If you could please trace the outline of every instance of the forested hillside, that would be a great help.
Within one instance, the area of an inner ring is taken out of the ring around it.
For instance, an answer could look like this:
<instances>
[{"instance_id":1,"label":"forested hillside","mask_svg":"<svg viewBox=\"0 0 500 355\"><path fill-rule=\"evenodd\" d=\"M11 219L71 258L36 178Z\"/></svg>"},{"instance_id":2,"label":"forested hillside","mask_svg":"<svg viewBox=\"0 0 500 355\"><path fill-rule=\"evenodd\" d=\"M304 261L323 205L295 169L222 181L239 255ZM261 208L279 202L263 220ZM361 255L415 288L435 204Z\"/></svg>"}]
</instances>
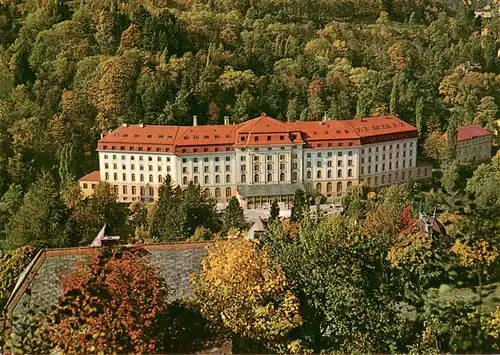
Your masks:
<instances>
[{"instance_id":1,"label":"forested hillside","mask_svg":"<svg viewBox=\"0 0 500 355\"><path fill-rule=\"evenodd\" d=\"M348 0L308 1L283 0L247 1L210 0L206 1L86 1L28 0L24 2L8 0L0 4L0 192L5 192L11 182L26 188L44 172L59 180L59 166L72 180L96 167L95 146L100 134L122 123L190 124L192 115L198 115L201 123L221 123L223 115L230 115L234 121L243 121L262 112L284 120L317 120L325 115L337 119L394 112L410 123L417 121L422 131L445 130L452 119L461 123L476 120L488 127L495 116L500 98L497 54L499 31L499 20L486 24L474 18L472 7L461 7L455 12L436 1Z\"/></svg>"}]
</instances>

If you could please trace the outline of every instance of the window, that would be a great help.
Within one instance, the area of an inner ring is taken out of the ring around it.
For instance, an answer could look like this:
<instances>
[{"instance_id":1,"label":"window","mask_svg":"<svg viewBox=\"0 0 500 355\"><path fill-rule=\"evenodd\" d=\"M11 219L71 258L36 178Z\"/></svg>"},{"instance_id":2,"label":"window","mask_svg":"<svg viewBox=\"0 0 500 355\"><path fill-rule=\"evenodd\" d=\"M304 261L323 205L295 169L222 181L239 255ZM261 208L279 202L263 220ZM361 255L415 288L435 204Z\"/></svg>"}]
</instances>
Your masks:
<instances>
[{"instance_id":1,"label":"window","mask_svg":"<svg viewBox=\"0 0 500 355\"><path fill-rule=\"evenodd\" d=\"M140 188L140 195L143 196L145 195L145 189L142 185Z\"/></svg>"},{"instance_id":2,"label":"window","mask_svg":"<svg viewBox=\"0 0 500 355\"><path fill-rule=\"evenodd\" d=\"M116 181L118 180L118 175L119 174L115 173L113 175L113 180Z\"/></svg>"},{"instance_id":3,"label":"window","mask_svg":"<svg viewBox=\"0 0 500 355\"><path fill-rule=\"evenodd\" d=\"M337 154L338 157L342 157L342 153L340 150Z\"/></svg>"},{"instance_id":4,"label":"window","mask_svg":"<svg viewBox=\"0 0 500 355\"><path fill-rule=\"evenodd\" d=\"M396 161L396 169L400 168L399 167L399 161Z\"/></svg>"},{"instance_id":5,"label":"window","mask_svg":"<svg viewBox=\"0 0 500 355\"><path fill-rule=\"evenodd\" d=\"M187 185L188 183L188 179L185 175L183 178L183 185Z\"/></svg>"},{"instance_id":6,"label":"window","mask_svg":"<svg viewBox=\"0 0 500 355\"><path fill-rule=\"evenodd\" d=\"M297 159L298 157L298 155L297 154L293 154L292 157L293 159Z\"/></svg>"},{"instance_id":7,"label":"window","mask_svg":"<svg viewBox=\"0 0 500 355\"><path fill-rule=\"evenodd\" d=\"M257 183L259 182L259 174L255 174L254 177L254 182Z\"/></svg>"},{"instance_id":8,"label":"window","mask_svg":"<svg viewBox=\"0 0 500 355\"><path fill-rule=\"evenodd\" d=\"M215 183L218 184L220 183L220 175L216 175L215 178Z\"/></svg>"},{"instance_id":9,"label":"window","mask_svg":"<svg viewBox=\"0 0 500 355\"><path fill-rule=\"evenodd\" d=\"M320 168L321 168L322 164L321 165L321 161L317 161L317 167Z\"/></svg>"},{"instance_id":10,"label":"window","mask_svg":"<svg viewBox=\"0 0 500 355\"><path fill-rule=\"evenodd\" d=\"M154 189L155 188L151 187L149 189L149 196L154 196Z\"/></svg>"},{"instance_id":11,"label":"window","mask_svg":"<svg viewBox=\"0 0 500 355\"><path fill-rule=\"evenodd\" d=\"M161 183L162 183L163 179L161 175L158 175L158 182Z\"/></svg>"},{"instance_id":12,"label":"window","mask_svg":"<svg viewBox=\"0 0 500 355\"><path fill-rule=\"evenodd\" d=\"M309 168L313 165L312 164L311 161L307 161L306 163L306 167Z\"/></svg>"},{"instance_id":13,"label":"window","mask_svg":"<svg viewBox=\"0 0 500 355\"><path fill-rule=\"evenodd\" d=\"M280 175L280 181L285 181L285 175L286 174L282 173Z\"/></svg>"},{"instance_id":14,"label":"window","mask_svg":"<svg viewBox=\"0 0 500 355\"><path fill-rule=\"evenodd\" d=\"M255 165L254 167L254 171L260 171L260 166L259 165Z\"/></svg>"},{"instance_id":15,"label":"window","mask_svg":"<svg viewBox=\"0 0 500 355\"><path fill-rule=\"evenodd\" d=\"M144 170L144 166L142 165L140 165L139 170L142 171Z\"/></svg>"},{"instance_id":16,"label":"window","mask_svg":"<svg viewBox=\"0 0 500 355\"><path fill-rule=\"evenodd\" d=\"M204 190L204 194L206 198L210 198L211 194L210 193L210 188L209 190L208 188Z\"/></svg>"},{"instance_id":17,"label":"window","mask_svg":"<svg viewBox=\"0 0 500 355\"><path fill-rule=\"evenodd\" d=\"M270 171L272 170L272 164L267 164L267 170Z\"/></svg>"},{"instance_id":18,"label":"window","mask_svg":"<svg viewBox=\"0 0 500 355\"><path fill-rule=\"evenodd\" d=\"M246 156L241 156L240 159L240 161L243 161L241 162L246 161Z\"/></svg>"},{"instance_id":19,"label":"window","mask_svg":"<svg viewBox=\"0 0 500 355\"><path fill-rule=\"evenodd\" d=\"M149 176L149 182L152 183L153 183L154 179L153 181L153 176L151 173Z\"/></svg>"},{"instance_id":20,"label":"window","mask_svg":"<svg viewBox=\"0 0 500 355\"><path fill-rule=\"evenodd\" d=\"M361 174L364 174L364 168L362 165L361 170Z\"/></svg>"},{"instance_id":21,"label":"window","mask_svg":"<svg viewBox=\"0 0 500 355\"><path fill-rule=\"evenodd\" d=\"M104 156L104 159L108 159L108 155L106 153Z\"/></svg>"},{"instance_id":22,"label":"window","mask_svg":"<svg viewBox=\"0 0 500 355\"><path fill-rule=\"evenodd\" d=\"M404 159L402 163L403 163L403 168L406 167L406 162Z\"/></svg>"},{"instance_id":23,"label":"window","mask_svg":"<svg viewBox=\"0 0 500 355\"><path fill-rule=\"evenodd\" d=\"M332 171L330 168L327 173L327 178L332 178Z\"/></svg>"},{"instance_id":24,"label":"window","mask_svg":"<svg viewBox=\"0 0 500 355\"><path fill-rule=\"evenodd\" d=\"M350 180L347 184L347 188L349 189L352 185L352 183Z\"/></svg>"},{"instance_id":25,"label":"window","mask_svg":"<svg viewBox=\"0 0 500 355\"><path fill-rule=\"evenodd\" d=\"M281 165L280 163L280 170L285 170L286 166L283 162Z\"/></svg>"},{"instance_id":26,"label":"window","mask_svg":"<svg viewBox=\"0 0 500 355\"><path fill-rule=\"evenodd\" d=\"M348 166L353 166L353 160L348 160Z\"/></svg>"},{"instance_id":27,"label":"window","mask_svg":"<svg viewBox=\"0 0 500 355\"><path fill-rule=\"evenodd\" d=\"M292 173L292 180L295 181L297 180L297 172L295 171L293 172Z\"/></svg>"},{"instance_id":28,"label":"window","mask_svg":"<svg viewBox=\"0 0 500 355\"><path fill-rule=\"evenodd\" d=\"M220 188L216 188L215 191L215 198L219 198L221 197L221 193Z\"/></svg>"},{"instance_id":29,"label":"window","mask_svg":"<svg viewBox=\"0 0 500 355\"><path fill-rule=\"evenodd\" d=\"M241 171L244 172L246 171L246 165L241 165Z\"/></svg>"},{"instance_id":30,"label":"window","mask_svg":"<svg viewBox=\"0 0 500 355\"><path fill-rule=\"evenodd\" d=\"M194 173L198 173L199 171L198 167L196 167L198 166L194 167L193 171Z\"/></svg>"},{"instance_id":31,"label":"window","mask_svg":"<svg viewBox=\"0 0 500 355\"><path fill-rule=\"evenodd\" d=\"M341 192L342 190L342 184L343 183L339 182L337 184L337 192Z\"/></svg>"},{"instance_id":32,"label":"window","mask_svg":"<svg viewBox=\"0 0 500 355\"><path fill-rule=\"evenodd\" d=\"M143 161L143 156L139 156L139 160L142 161ZM183 159L183 161L184 163L186 159Z\"/></svg>"},{"instance_id":33,"label":"window","mask_svg":"<svg viewBox=\"0 0 500 355\"><path fill-rule=\"evenodd\" d=\"M133 164L131 164L131 170L135 170L135 165Z\"/></svg>"},{"instance_id":34,"label":"window","mask_svg":"<svg viewBox=\"0 0 500 355\"><path fill-rule=\"evenodd\" d=\"M318 170L317 173L317 178L320 179L321 179L322 175L322 174L321 170Z\"/></svg>"},{"instance_id":35,"label":"window","mask_svg":"<svg viewBox=\"0 0 500 355\"><path fill-rule=\"evenodd\" d=\"M342 178L342 171L340 168L337 173L337 177L340 178Z\"/></svg>"},{"instance_id":36,"label":"window","mask_svg":"<svg viewBox=\"0 0 500 355\"><path fill-rule=\"evenodd\" d=\"M336 164L340 167L343 166L343 161L342 160L338 160L338 164Z\"/></svg>"},{"instance_id":37,"label":"window","mask_svg":"<svg viewBox=\"0 0 500 355\"><path fill-rule=\"evenodd\" d=\"M311 153L307 153L307 158L311 158Z\"/></svg>"},{"instance_id":38,"label":"window","mask_svg":"<svg viewBox=\"0 0 500 355\"><path fill-rule=\"evenodd\" d=\"M330 167L331 167L333 163L332 162L330 159L327 163L327 166Z\"/></svg>"},{"instance_id":39,"label":"window","mask_svg":"<svg viewBox=\"0 0 500 355\"><path fill-rule=\"evenodd\" d=\"M226 165L225 167L225 171L231 171L230 166L231 165Z\"/></svg>"},{"instance_id":40,"label":"window","mask_svg":"<svg viewBox=\"0 0 500 355\"><path fill-rule=\"evenodd\" d=\"M327 185L326 191L328 192L332 192L332 189L333 187L331 182L328 182Z\"/></svg>"},{"instance_id":41,"label":"window","mask_svg":"<svg viewBox=\"0 0 500 355\"><path fill-rule=\"evenodd\" d=\"M374 181L374 185L377 185L378 183L378 178L379 177L375 176Z\"/></svg>"},{"instance_id":42,"label":"window","mask_svg":"<svg viewBox=\"0 0 500 355\"><path fill-rule=\"evenodd\" d=\"M220 172L220 167L221 166L217 165L215 167L215 172Z\"/></svg>"},{"instance_id":43,"label":"window","mask_svg":"<svg viewBox=\"0 0 500 355\"><path fill-rule=\"evenodd\" d=\"M226 176L226 183L230 183L231 179L230 175L228 173Z\"/></svg>"},{"instance_id":44,"label":"window","mask_svg":"<svg viewBox=\"0 0 500 355\"><path fill-rule=\"evenodd\" d=\"M312 174L310 170L308 170L306 174L306 178L309 179L313 178L312 177Z\"/></svg>"},{"instance_id":45,"label":"window","mask_svg":"<svg viewBox=\"0 0 500 355\"><path fill-rule=\"evenodd\" d=\"M114 160L116 160L116 155L113 155L112 158Z\"/></svg>"},{"instance_id":46,"label":"window","mask_svg":"<svg viewBox=\"0 0 500 355\"><path fill-rule=\"evenodd\" d=\"M375 172L378 172L378 164L376 164L375 167Z\"/></svg>"},{"instance_id":47,"label":"window","mask_svg":"<svg viewBox=\"0 0 500 355\"><path fill-rule=\"evenodd\" d=\"M231 197L231 189L232 188L228 187L227 186L225 194L227 199L228 196L229 197Z\"/></svg>"},{"instance_id":48,"label":"window","mask_svg":"<svg viewBox=\"0 0 500 355\"><path fill-rule=\"evenodd\" d=\"M370 175L371 171L371 166L368 166L368 172Z\"/></svg>"},{"instance_id":49,"label":"window","mask_svg":"<svg viewBox=\"0 0 500 355\"><path fill-rule=\"evenodd\" d=\"M140 182L144 182L144 175L142 174L140 174Z\"/></svg>"},{"instance_id":50,"label":"window","mask_svg":"<svg viewBox=\"0 0 500 355\"><path fill-rule=\"evenodd\" d=\"M272 174L267 174L267 182L271 182L272 180Z\"/></svg>"},{"instance_id":51,"label":"window","mask_svg":"<svg viewBox=\"0 0 500 355\"><path fill-rule=\"evenodd\" d=\"M259 156L255 155L257 156L254 156L254 161L259 161Z\"/></svg>"},{"instance_id":52,"label":"window","mask_svg":"<svg viewBox=\"0 0 500 355\"><path fill-rule=\"evenodd\" d=\"M91 188L93 191L96 187L96 184L91 184Z\"/></svg>"},{"instance_id":53,"label":"window","mask_svg":"<svg viewBox=\"0 0 500 355\"><path fill-rule=\"evenodd\" d=\"M107 163L105 163L105 169L108 169L109 168L109 164Z\"/></svg>"},{"instance_id":54,"label":"window","mask_svg":"<svg viewBox=\"0 0 500 355\"><path fill-rule=\"evenodd\" d=\"M136 186L132 186L131 191L133 196L134 195L136 194Z\"/></svg>"},{"instance_id":55,"label":"window","mask_svg":"<svg viewBox=\"0 0 500 355\"><path fill-rule=\"evenodd\" d=\"M382 172L386 171L385 170L385 163L382 163Z\"/></svg>"},{"instance_id":56,"label":"window","mask_svg":"<svg viewBox=\"0 0 500 355\"><path fill-rule=\"evenodd\" d=\"M131 174L131 180L134 181L135 181L135 174Z\"/></svg>"},{"instance_id":57,"label":"window","mask_svg":"<svg viewBox=\"0 0 500 355\"><path fill-rule=\"evenodd\" d=\"M316 186L316 191L320 193L322 189L321 183L317 183Z\"/></svg>"},{"instance_id":58,"label":"window","mask_svg":"<svg viewBox=\"0 0 500 355\"><path fill-rule=\"evenodd\" d=\"M87 189L88 188L88 184L86 183L84 183L83 186L84 189Z\"/></svg>"},{"instance_id":59,"label":"window","mask_svg":"<svg viewBox=\"0 0 500 355\"><path fill-rule=\"evenodd\" d=\"M353 176L352 173L352 169L348 169L348 177L352 177Z\"/></svg>"},{"instance_id":60,"label":"window","mask_svg":"<svg viewBox=\"0 0 500 355\"><path fill-rule=\"evenodd\" d=\"M194 176L193 180L194 184L199 184L199 177L198 176Z\"/></svg>"},{"instance_id":61,"label":"window","mask_svg":"<svg viewBox=\"0 0 500 355\"><path fill-rule=\"evenodd\" d=\"M247 175L243 174L241 176L241 181L242 183L246 183L246 176Z\"/></svg>"}]
</instances>

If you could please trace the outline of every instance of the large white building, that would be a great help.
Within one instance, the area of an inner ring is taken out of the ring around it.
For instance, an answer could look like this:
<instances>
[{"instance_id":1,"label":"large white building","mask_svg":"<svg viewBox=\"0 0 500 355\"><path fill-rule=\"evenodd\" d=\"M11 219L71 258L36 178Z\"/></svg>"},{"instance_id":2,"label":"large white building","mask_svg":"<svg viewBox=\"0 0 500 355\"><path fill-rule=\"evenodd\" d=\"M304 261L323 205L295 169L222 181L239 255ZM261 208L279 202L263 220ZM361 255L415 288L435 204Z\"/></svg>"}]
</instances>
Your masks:
<instances>
[{"instance_id":1,"label":"large white building","mask_svg":"<svg viewBox=\"0 0 500 355\"><path fill-rule=\"evenodd\" d=\"M238 124L229 124L227 117L224 125L197 126L195 117L192 126L123 125L102 138L98 143L100 170L80 179L80 185L86 195L91 195L98 181L108 181L116 189L120 201L127 202L137 201L150 202L157 198L158 188L167 174L171 175L174 183L184 187L191 181L199 184L208 194L222 204L233 196L237 197L245 208L260 207L277 199L281 202L289 202L298 188L324 195L331 200L338 198L352 185L363 182L375 188L394 183L426 178L431 174L430 166L418 166L417 161L417 145L418 133L416 128L394 116L383 116L341 121L289 122L285 123L262 114L260 117Z\"/></svg>"}]
</instances>

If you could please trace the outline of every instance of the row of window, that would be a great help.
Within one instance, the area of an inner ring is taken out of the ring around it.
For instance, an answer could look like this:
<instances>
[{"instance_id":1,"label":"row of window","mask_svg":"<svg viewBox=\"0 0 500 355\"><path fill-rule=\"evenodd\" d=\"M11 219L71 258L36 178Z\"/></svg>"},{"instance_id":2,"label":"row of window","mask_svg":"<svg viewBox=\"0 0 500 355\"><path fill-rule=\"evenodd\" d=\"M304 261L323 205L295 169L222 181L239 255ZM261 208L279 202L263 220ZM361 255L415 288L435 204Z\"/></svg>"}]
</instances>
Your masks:
<instances>
[{"instance_id":1,"label":"row of window","mask_svg":"<svg viewBox=\"0 0 500 355\"><path fill-rule=\"evenodd\" d=\"M373 157L369 156L367 158L368 163L370 163L372 162L372 158ZM392 160L393 158L393 153L389 153L389 160ZM406 151L403 151L402 157L404 158L407 157ZM399 152L396 152L395 158L398 159L400 158ZM382 154L382 157L381 155L383 161L386 160L386 154ZM365 163L365 158L363 157L361 157L361 162L362 164ZM379 161L379 157L377 154L375 157L375 161L377 162ZM411 149L409 152L409 156L413 156L413 152Z\"/></svg>"},{"instance_id":2,"label":"row of window","mask_svg":"<svg viewBox=\"0 0 500 355\"><path fill-rule=\"evenodd\" d=\"M322 161L317 161L316 163L316 167L319 168L320 168L323 166ZM333 160L330 160L326 162L328 167L333 167ZM312 162L310 161L306 161L306 166L307 168L311 168L312 166ZM343 166L343 160L338 160L337 162L337 166L339 167ZM349 159L347 163L348 166L353 166L353 160Z\"/></svg>"},{"instance_id":3,"label":"row of window","mask_svg":"<svg viewBox=\"0 0 500 355\"><path fill-rule=\"evenodd\" d=\"M141 182L145 182L145 175L140 173L139 177L139 181ZM127 174L123 172L122 176L122 180L123 182L127 182ZM133 172L130 176L131 177L130 181L135 182L136 180L136 176ZM118 181L118 177L119 177L118 173L114 173L113 176L113 181ZM163 179L163 175L158 175L157 180L158 178L158 183L162 183ZM105 180L108 181L110 180L110 175L107 171L105 174ZM152 183L154 182L154 177L151 173L149 176L149 182Z\"/></svg>"},{"instance_id":4,"label":"row of window","mask_svg":"<svg viewBox=\"0 0 500 355\"><path fill-rule=\"evenodd\" d=\"M394 146L394 145L392 144L389 145L385 145L381 147L383 152L384 151L389 150L393 150ZM370 148L364 149L366 148L362 148L361 153L364 154L367 150L368 154L372 153L373 149L371 146ZM375 152L379 152L380 147L374 147L374 150ZM406 149L408 145L406 144L408 143L403 143L403 149ZM395 145L396 149L400 149L400 145L399 143ZM414 142L410 142L409 146L412 147L414 146Z\"/></svg>"},{"instance_id":5,"label":"row of window","mask_svg":"<svg viewBox=\"0 0 500 355\"><path fill-rule=\"evenodd\" d=\"M333 184L330 182L329 181L326 185L326 192L329 193L333 192ZM318 193L322 193L322 183L317 183L316 186L316 190ZM342 182L337 182L336 187L337 187L336 191L338 192L342 192ZM349 188L352 186L352 182L350 180L347 184L347 188Z\"/></svg>"},{"instance_id":6,"label":"row of window","mask_svg":"<svg viewBox=\"0 0 500 355\"><path fill-rule=\"evenodd\" d=\"M145 157L147 156L139 156L139 161L145 161L145 160L149 161L153 161L153 157L151 156ZM168 162L172 161L170 157L165 157L164 161ZM112 160L117 160L117 155L115 154L112 155ZM160 156L158 156L156 160L159 162L161 162L162 161L162 157ZM126 160L126 155L121 155L121 160ZM130 160L135 160L135 155L130 155ZM106 154L104 154L104 159L107 160L108 160L108 155Z\"/></svg>"},{"instance_id":7,"label":"row of window","mask_svg":"<svg viewBox=\"0 0 500 355\"><path fill-rule=\"evenodd\" d=\"M194 166L192 170L193 173L199 173L199 168L198 166ZM208 166L204 166L204 173L209 173L210 171L210 167ZM231 170L231 166L226 164L225 169L226 172L230 172ZM189 173L188 172L188 168L183 166L182 171L185 174ZM213 168L215 168L215 172L220 172L220 167L221 166L217 165Z\"/></svg>"},{"instance_id":8,"label":"row of window","mask_svg":"<svg viewBox=\"0 0 500 355\"><path fill-rule=\"evenodd\" d=\"M203 180L205 185L208 184L210 184L210 179L208 175L205 175ZM187 176L184 176L182 180L182 184L186 186L189 182L189 180ZM220 184L221 182L221 177L220 175L216 175L215 178L215 184ZM227 183L231 183L231 177L228 173L225 178L225 182ZM199 178L196 174L193 178L193 182L196 184L199 184Z\"/></svg>"},{"instance_id":9,"label":"row of window","mask_svg":"<svg viewBox=\"0 0 500 355\"><path fill-rule=\"evenodd\" d=\"M381 170L382 172L386 171L386 163L381 163L383 164L375 164L374 167L374 171L375 173L379 172L379 165L381 166ZM370 164L367 168L367 172L368 174L372 173L372 167ZM388 162L388 170L392 170L393 166L392 162ZM402 160L402 168L406 168L406 160ZM395 169L399 169L399 161L395 161ZM361 174L363 175L365 172L365 167L361 165ZM412 167L412 161L411 158L408 162L408 167Z\"/></svg>"},{"instance_id":10,"label":"row of window","mask_svg":"<svg viewBox=\"0 0 500 355\"><path fill-rule=\"evenodd\" d=\"M195 157L191 159L193 163L197 163L202 160L199 158ZM224 160L228 162L231 161L231 157L230 156L226 156ZM209 158L208 157L204 157L202 161L206 163L209 162ZM217 162L221 161L221 157L218 157L218 156L214 158L214 161ZM188 161L188 159L187 158L183 158L182 161L183 163L187 163Z\"/></svg>"},{"instance_id":11,"label":"row of window","mask_svg":"<svg viewBox=\"0 0 500 355\"><path fill-rule=\"evenodd\" d=\"M317 170L316 173L316 179L322 179L323 177L322 170ZM342 169L338 169L337 172L337 178L344 178ZM347 176L348 178L353 177L353 170L348 168L347 172ZM307 172L306 170L306 179L312 179L312 173L309 169ZM333 178L333 173L331 169L327 171L327 178Z\"/></svg>"},{"instance_id":12,"label":"row of window","mask_svg":"<svg viewBox=\"0 0 500 355\"><path fill-rule=\"evenodd\" d=\"M152 171L154 170L152 165L147 165L148 171ZM143 165L139 165L139 171L144 171L145 166ZM131 164L130 167L131 170L136 170L136 168L135 164ZM104 167L105 169L109 169L109 164L105 162ZM166 171L169 172L171 171L171 167L170 166L166 166ZM113 164L113 168L114 170L118 169L118 165L117 164ZM122 170L126 170L127 169L127 165L123 165L121 166ZM162 166L160 165L158 166L157 167L157 171L162 171Z\"/></svg>"}]
</instances>

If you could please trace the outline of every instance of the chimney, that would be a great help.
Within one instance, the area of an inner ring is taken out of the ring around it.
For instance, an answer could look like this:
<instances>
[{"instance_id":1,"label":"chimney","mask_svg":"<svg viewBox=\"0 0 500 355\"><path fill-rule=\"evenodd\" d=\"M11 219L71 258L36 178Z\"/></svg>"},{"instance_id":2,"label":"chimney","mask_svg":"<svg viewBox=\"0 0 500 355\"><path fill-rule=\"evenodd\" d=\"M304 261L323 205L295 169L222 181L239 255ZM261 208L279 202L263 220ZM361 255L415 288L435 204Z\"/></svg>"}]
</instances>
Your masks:
<instances>
[{"instance_id":1,"label":"chimney","mask_svg":"<svg viewBox=\"0 0 500 355\"><path fill-rule=\"evenodd\" d=\"M139 125L140 128L143 128L144 126L143 122L142 124L141 122Z\"/></svg>"},{"instance_id":2,"label":"chimney","mask_svg":"<svg viewBox=\"0 0 500 355\"><path fill-rule=\"evenodd\" d=\"M195 114L193 117L193 126L197 126L197 117Z\"/></svg>"},{"instance_id":3,"label":"chimney","mask_svg":"<svg viewBox=\"0 0 500 355\"><path fill-rule=\"evenodd\" d=\"M230 121L229 116L224 116L224 125L229 125L230 123Z\"/></svg>"},{"instance_id":4,"label":"chimney","mask_svg":"<svg viewBox=\"0 0 500 355\"><path fill-rule=\"evenodd\" d=\"M104 134L102 132L100 135L101 139L104 138Z\"/></svg>"},{"instance_id":5,"label":"chimney","mask_svg":"<svg viewBox=\"0 0 500 355\"><path fill-rule=\"evenodd\" d=\"M127 123L122 123L122 127L128 127Z\"/></svg>"}]
</instances>

